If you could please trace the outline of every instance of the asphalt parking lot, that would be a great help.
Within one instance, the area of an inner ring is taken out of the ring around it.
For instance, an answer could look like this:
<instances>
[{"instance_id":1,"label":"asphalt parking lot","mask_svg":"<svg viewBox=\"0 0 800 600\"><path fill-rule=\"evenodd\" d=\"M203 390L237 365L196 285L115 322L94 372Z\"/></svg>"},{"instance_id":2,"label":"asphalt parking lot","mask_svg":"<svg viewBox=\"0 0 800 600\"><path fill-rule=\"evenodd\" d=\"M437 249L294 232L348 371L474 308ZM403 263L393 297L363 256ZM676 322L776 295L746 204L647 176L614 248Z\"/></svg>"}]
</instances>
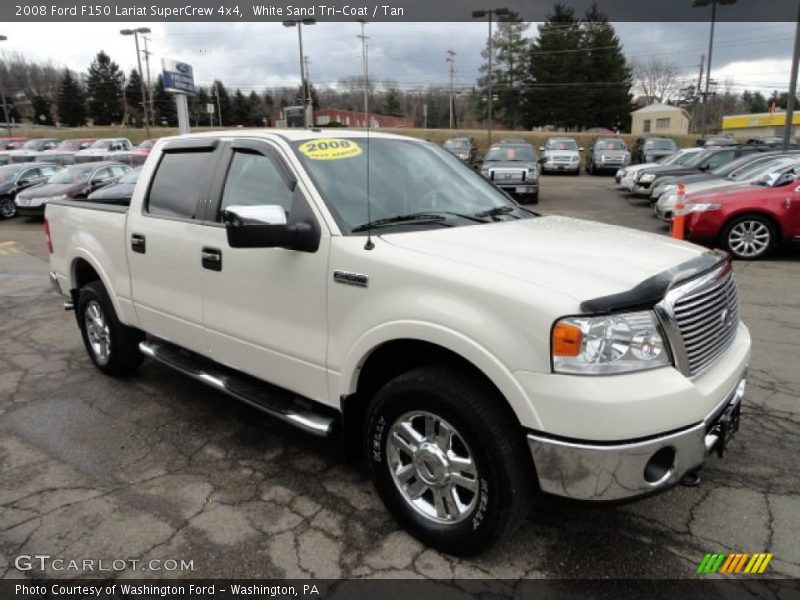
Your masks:
<instances>
[{"instance_id":1,"label":"asphalt parking lot","mask_svg":"<svg viewBox=\"0 0 800 600\"><path fill-rule=\"evenodd\" d=\"M735 264L741 290L743 319L751 328L754 346L741 428L724 459L709 458L699 487L678 487L662 495L622 506L588 507L552 502L540 507L513 537L480 557L460 560L427 549L399 529L387 514L360 465L341 459L336 442L314 439L150 361L133 378L115 379L101 375L87 359L72 314L63 311L46 278L48 267L41 223L20 218L0 222L0 542L0 577L22 577L14 565L16 556L42 554L69 559L192 560L194 570L127 573L155 577L404 577L469 578L610 577L691 578L706 552L774 552L767 575L800 578L800 405L800 252L782 252L768 261ZM586 218L664 233L665 229L644 205L615 193L611 177L545 176L538 211ZM27 575L94 575L90 572L57 573L35 569Z\"/></svg>"}]
</instances>

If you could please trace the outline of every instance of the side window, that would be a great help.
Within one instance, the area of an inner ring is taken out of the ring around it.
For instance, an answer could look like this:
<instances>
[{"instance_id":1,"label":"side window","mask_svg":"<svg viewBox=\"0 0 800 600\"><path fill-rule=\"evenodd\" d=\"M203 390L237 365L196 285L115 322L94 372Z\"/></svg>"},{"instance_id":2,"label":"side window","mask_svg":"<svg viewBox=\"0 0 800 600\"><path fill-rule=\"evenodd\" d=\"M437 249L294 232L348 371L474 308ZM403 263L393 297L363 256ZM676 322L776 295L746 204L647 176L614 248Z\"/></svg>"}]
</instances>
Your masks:
<instances>
[{"instance_id":1,"label":"side window","mask_svg":"<svg viewBox=\"0 0 800 600\"><path fill-rule=\"evenodd\" d=\"M37 167L32 169L29 169L25 171L20 175L19 180L33 180L37 179L41 177L40 171Z\"/></svg>"},{"instance_id":2,"label":"side window","mask_svg":"<svg viewBox=\"0 0 800 600\"><path fill-rule=\"evenodd\" d=\"M196 218L201 201L207 193L207 180L213 168L213 152L209 150L168 152L163 154L152 182L147 202L147 211L150 215L190 219Z\"/></svg>"},{"instance_id":3,"label":"side window","mask_svg":"<svg viewBox=\"0 0 800 600\"><path fill-rule=\"evenodd\" d=\"M93 175L92 178L93 181L104 181L110 179L112 175L110 169L108 167L97 170Z\"/></svg>"},{"instance_id":4,"label":"side window","mask_svg":"<svg viewBox=\"0 0 800 600\"><path fill-rule=\"evenodd\" d=\"M120 177L125 174L128 170L128 169L121 165L115 165L110 167L111 172L114 178L115 177Z\"/></svg>"},{"instance_id":5,"label":"side window","mask_svg":"<svg viewBox=\"0 0 800 600\"><path fill-rule=\"evenodd\" d=\"M234 151L228 172L223 192L220 212L229 206L236 205L256 206L261 205L280 205L287 214L291 208L293 192L289 187L284 176L275 160L270 157L257 153Z\"/></svg>"},{"instance_id":6,"label":"side window","mask_svg":"<svg viewBox=\"0 0 800 600\"><path fill-rule=\"evenodd\" d=\"M40 168L41 174L43 177L48 178L55 174L59 170L57 167L53 166L45 166Z\"/></svg>"},{"instance_id":7,"label":"side window","mask_svg":"<svg viewBox=\"0 0 800 600\"><path fill-rule=\"evenodd\" d=\"M733 156L733 151L722 151L717 153L710 157L707 164L710 169L715 168L730 161Z\"/></svg>"}]
</instances>

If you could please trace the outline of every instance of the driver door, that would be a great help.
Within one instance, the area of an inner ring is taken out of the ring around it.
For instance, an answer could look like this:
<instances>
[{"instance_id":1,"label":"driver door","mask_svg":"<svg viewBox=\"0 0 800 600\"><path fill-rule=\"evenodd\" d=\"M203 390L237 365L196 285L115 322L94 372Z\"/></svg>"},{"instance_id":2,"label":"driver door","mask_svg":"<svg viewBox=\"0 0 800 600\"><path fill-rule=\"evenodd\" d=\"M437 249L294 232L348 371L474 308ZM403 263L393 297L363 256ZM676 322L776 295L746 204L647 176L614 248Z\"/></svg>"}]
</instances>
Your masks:
<instances>
[{"instance_id":1,"label":"driver door","mask_svg":"<svg viewBox=\"0 0 800 600\"><path fill-rule=\"evenodd\" d=\"M204 318L211 359L317 401L328 403L326 367L328 258L331 237L284 157L280 148L264 140L234 140L226 145L220 167L213 180L218 183L212 194L206 219L211 225L204 234L204 256L216 255L219 260L204 265L202 280L204 300ZM322 229L320 245L316 253L276 248L231 248L220 216L224 208L234 206L279 206L290 216L296 211L306 211L316 218Z\"/></svg>"}]
</instances>

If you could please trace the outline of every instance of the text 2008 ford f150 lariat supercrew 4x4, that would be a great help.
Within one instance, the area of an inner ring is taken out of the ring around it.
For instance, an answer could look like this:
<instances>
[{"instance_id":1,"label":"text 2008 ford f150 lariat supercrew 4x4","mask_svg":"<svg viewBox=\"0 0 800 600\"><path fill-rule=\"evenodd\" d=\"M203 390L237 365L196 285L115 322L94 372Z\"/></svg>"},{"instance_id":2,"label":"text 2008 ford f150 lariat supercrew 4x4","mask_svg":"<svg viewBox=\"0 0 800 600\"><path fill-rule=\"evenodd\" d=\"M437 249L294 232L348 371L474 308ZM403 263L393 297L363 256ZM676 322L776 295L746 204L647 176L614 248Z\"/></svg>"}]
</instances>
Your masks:
<instances>
[{"instance_id":1,"label":"text 2008 ford f150 lariat supercrew 4x4","mask_svg":"<svg viewBox=\"0 0 800 600\"><path fill-rule=\"evenodd\" d=\"M663 490L695 472L712 449L721 452L736 429L750 349L749 330L740 322L736 282L727 256L663 237L575 219L539 216L527 211L459 160L431 143L393 135L305 130L262 132L240 130L169 138L159 141L144 166L129 207L67 201L48 202L45 215L54 284L74 309L87 351L98 368L109 375L132 372L149 356L315 435L339 434L366 453L376 488L392 514L417 537L434 546L458 554L478 553L522 520L538 492L592 501L622 500Z\"/></svg>"}]
</instances>

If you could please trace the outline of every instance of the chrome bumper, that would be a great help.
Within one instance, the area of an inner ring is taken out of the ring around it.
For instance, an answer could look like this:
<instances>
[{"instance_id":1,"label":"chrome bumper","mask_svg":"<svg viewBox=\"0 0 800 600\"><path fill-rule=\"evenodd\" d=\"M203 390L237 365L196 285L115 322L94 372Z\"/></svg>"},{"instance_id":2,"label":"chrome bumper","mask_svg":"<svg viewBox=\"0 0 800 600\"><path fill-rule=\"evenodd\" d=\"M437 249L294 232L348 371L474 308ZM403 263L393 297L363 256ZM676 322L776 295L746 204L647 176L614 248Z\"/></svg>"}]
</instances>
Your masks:
<instances>
[{"instance_id":1,"label":"chrome bumper","mask_svg":"<svg viewBox=\"0 0 800 600\"><path fill-rule=\"evenodd\" d=\"M528 434L527 438L542 491L552 494L579 500L606 501L619 500L653 493L676 484L687 474L702 464L706 456L719 441L719 432L713 425L724 411L739 404L744 396L746 382L743 377L734 389L703 422L679 432L643 441L617 444L600 444L589 442L571 442L553 439L537 434Z\"/></svg>"}]
</instances>

